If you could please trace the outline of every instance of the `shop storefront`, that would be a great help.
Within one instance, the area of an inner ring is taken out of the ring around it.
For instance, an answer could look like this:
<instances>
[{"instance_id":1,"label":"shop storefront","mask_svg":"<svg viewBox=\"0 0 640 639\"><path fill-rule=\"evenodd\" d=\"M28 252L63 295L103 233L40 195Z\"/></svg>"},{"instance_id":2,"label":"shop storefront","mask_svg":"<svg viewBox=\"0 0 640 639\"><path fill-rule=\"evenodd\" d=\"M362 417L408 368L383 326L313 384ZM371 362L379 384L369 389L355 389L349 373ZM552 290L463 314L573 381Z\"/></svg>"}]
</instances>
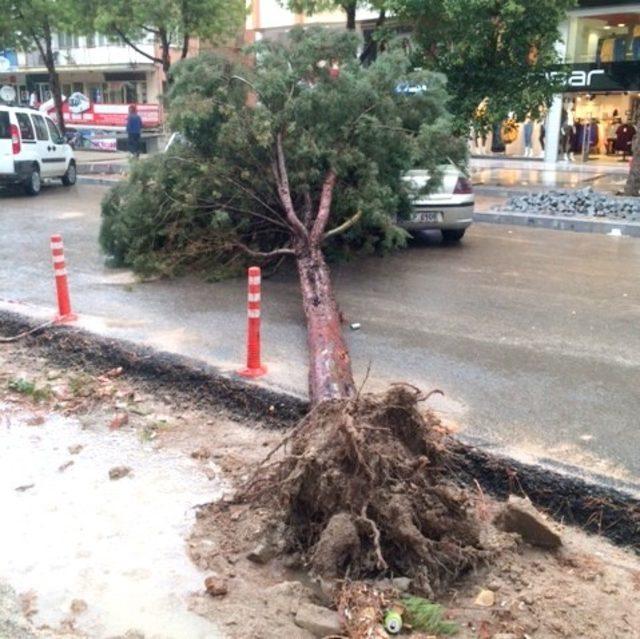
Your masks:
<instances>
[{"instance_id":1,"label":"shop storefront","mask_svg":"<svg viewBox=\"0 0 640 639\"><path fill-rule=\"evenodd\" d=\"M625 161L631 151L631 143L640 125L640 2L603 3L592 0L583 0L580 4L581 8L569 14L564 29L564 63L570 66L564 93L556 95L544 121L504 122L484 137L472 136L470 148L472 155L496 155L507 158L536 158L551 162L561 161L578 162L610 162Z\"/></svg>"}]
</instances>

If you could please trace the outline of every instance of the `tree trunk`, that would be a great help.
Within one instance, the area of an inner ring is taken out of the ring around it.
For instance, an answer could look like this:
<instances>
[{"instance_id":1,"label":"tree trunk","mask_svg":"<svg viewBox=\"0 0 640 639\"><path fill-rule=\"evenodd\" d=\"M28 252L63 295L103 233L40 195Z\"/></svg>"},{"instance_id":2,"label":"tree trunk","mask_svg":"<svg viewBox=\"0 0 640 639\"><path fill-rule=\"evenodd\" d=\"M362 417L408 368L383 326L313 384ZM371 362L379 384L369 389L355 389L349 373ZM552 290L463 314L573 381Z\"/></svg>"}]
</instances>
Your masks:
<instances>
[{"instance_id":1,"label":"tree trunk","mask_svg":"<svg viewBox=\"0 0 640 639\"><path fill-rule=\"evenodd\" d=\"M49 69L49 81L54 102L57 118L58 127L63 135L66 133L66 128L64 120L62 95L59 77L59 75L55 68L55 67Z\"/></svg>"},{"instance_id":2,"label":"tree trunk","mask_svg":"<svg viewBox=\"0 0 640 639\"><path fill-rule=\"evenodd\" d=\"M315 405L327 400L348 398L355 395L355 385L352 372L350 355L342 334L340 314L333 290L329 268L325 260L320 247L305 245L296 250L296 259L307 326L309 357L309 392L311 404Z\"/></svg>"},{"instance_id":3,"label":"tree trunk","mask_svg":"<svg viewBox=\"0 0 640 639\"><path fill-rule=\"evenodd\" d=\"M624 192L625 196L640 196L640 132L635 137L633 143L633 154L629 172Z\"/></svg>"},{"instance_id":4,"label":"tree trunk","mask_svg":"<svg viewBox=\"0 0 640 639\"><path fill-rule=\"evenodd\" d=\"M348 30L354 31L356 28L356 17L357 3L356 1L352 1L343 6L347 15L347 22L346 26Z\"/></svg>"},{"instance_id":5,"label":"tree trunk","mask_svg":"<svg viewBox=\"0 0 640 639\"><path fill-rule=\"evenodd\" d=\"M64 136L66 129L63 113L63 109L62 96L59 75L56 69L52 43L52 35L50 26L47 20L44 25L44 51L40 50L44 55L44 61L48 71L49 81L51 92L54 102L58 122L57 123L61 133Z\"/></svg>"}]
</instances>

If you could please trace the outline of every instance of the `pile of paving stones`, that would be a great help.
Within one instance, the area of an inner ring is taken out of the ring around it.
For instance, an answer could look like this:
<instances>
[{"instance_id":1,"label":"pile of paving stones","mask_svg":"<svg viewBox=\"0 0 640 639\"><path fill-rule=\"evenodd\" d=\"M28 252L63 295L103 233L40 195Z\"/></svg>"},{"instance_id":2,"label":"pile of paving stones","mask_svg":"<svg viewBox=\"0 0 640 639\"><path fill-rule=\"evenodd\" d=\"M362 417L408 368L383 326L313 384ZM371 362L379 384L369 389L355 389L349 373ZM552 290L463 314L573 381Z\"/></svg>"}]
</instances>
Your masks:
<instances>
[{"instance_id":1,"label":"pile of paving stones","mask_svg":"<svg viewBox=\"0 0 640 639\"><path fill-rule=\"evenodd\" d=\"M640 221L640 198L614 196L595 191L591 186L580 190L555 190L544 192L531 192L509 198L505 205L501 206L500 210L520 213L571 216L583 216L622 219L633 221Z\"/></svg>"}]
</instances>

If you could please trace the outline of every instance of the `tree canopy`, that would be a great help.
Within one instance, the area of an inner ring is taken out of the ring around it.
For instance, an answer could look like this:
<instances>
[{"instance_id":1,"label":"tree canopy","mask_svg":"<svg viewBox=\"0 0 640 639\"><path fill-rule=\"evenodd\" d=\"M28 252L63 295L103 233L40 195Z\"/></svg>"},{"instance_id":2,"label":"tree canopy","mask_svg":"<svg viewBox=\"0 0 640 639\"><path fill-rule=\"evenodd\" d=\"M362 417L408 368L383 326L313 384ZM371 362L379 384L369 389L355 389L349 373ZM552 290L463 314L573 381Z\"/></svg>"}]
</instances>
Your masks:
<instances>
[{"instance_id":1,"label":"tree canopy","mask_svg":"<svg viewBox=\"0 0 640 639\"><path fill-rule=\"evenodd\" d=\"M471 122L482 127L498 121L513 113L517 119L523 119L528 112L537 118L554 93L558 91L560 79L552 81L547 73L560 62L556 47L560 39L559 25L566 15L567 10L575 6L575 0L436 0L428 2L421 0L392 0L392 7L401 22L412 25L413 35L418 46L414 53L417 63L447 75L449 90L454 98L451 105L461 128ZM477 108L488 98L481 109Z\"/></svg>"},{"instance_id":2,"label":"tree canopy","mask_svg":"<svg viewBox=\"0 0 640 639\"><path fill-rule=\"evenodd\" d=\"M25 51L38 51L48 72L51 90L55 103L59 127L64 131L64 123L62 115L62 101L53 43L53 34L62 32L75 33L89 29L92 20L83 0L0 0L0 33L3 38L3 47L12 46Z\"/></svg>"},{"instance_id":3,"label":"tree canopy","mask_svg":"<svg viewBox=\"0 0 640 639\"><path fill-rule=\"evenodd\" d=\"M307 15L313 15L317 13L339 9L343 10L346 14L347 26L348 30L355 30L356 24L357 8L372 8L383 12L388 3L388 0L280 0L282 4L292 11Z\"/></svg>"},{"instance_id":4,"label":"tree canopy","mask_svg":"<svg viewBox=\"0 0 640 639\"><path fill-rule=\"evenodd\" d=\"M244 0L91 0L95 13L97 30L118 38L152 61L162 65L166 73L172 64L171 51L172 47L179 48L181 58L186 58L192 38L197 37L211 41L221 37L233 37L242 25L246 10ZM141 49L137 44L145 37L151 37L159 44L159 55L151 54Z\"/></svg>"}]
</instances>

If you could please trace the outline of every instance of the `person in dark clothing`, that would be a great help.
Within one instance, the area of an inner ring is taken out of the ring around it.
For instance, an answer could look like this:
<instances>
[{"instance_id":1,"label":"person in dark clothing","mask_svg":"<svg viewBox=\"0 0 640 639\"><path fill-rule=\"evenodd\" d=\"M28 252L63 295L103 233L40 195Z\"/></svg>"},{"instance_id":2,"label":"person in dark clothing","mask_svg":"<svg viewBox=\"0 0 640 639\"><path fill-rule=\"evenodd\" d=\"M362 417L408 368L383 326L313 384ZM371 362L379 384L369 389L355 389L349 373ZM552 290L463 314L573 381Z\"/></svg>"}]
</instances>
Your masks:
<instances>
[{"instance_id":1,"label":"person in dark clothing","mask_svg":"<svg viewBox=\"0 0 640 639\"><path fill-rule=\"evenodd\" d=\"M142 127L142 121L140 117L137 113L136 106L130 104L126 127L128 138L128 150L134 157L138 158L140 154L140 143Z\"/></svg>"}]
</instances>

